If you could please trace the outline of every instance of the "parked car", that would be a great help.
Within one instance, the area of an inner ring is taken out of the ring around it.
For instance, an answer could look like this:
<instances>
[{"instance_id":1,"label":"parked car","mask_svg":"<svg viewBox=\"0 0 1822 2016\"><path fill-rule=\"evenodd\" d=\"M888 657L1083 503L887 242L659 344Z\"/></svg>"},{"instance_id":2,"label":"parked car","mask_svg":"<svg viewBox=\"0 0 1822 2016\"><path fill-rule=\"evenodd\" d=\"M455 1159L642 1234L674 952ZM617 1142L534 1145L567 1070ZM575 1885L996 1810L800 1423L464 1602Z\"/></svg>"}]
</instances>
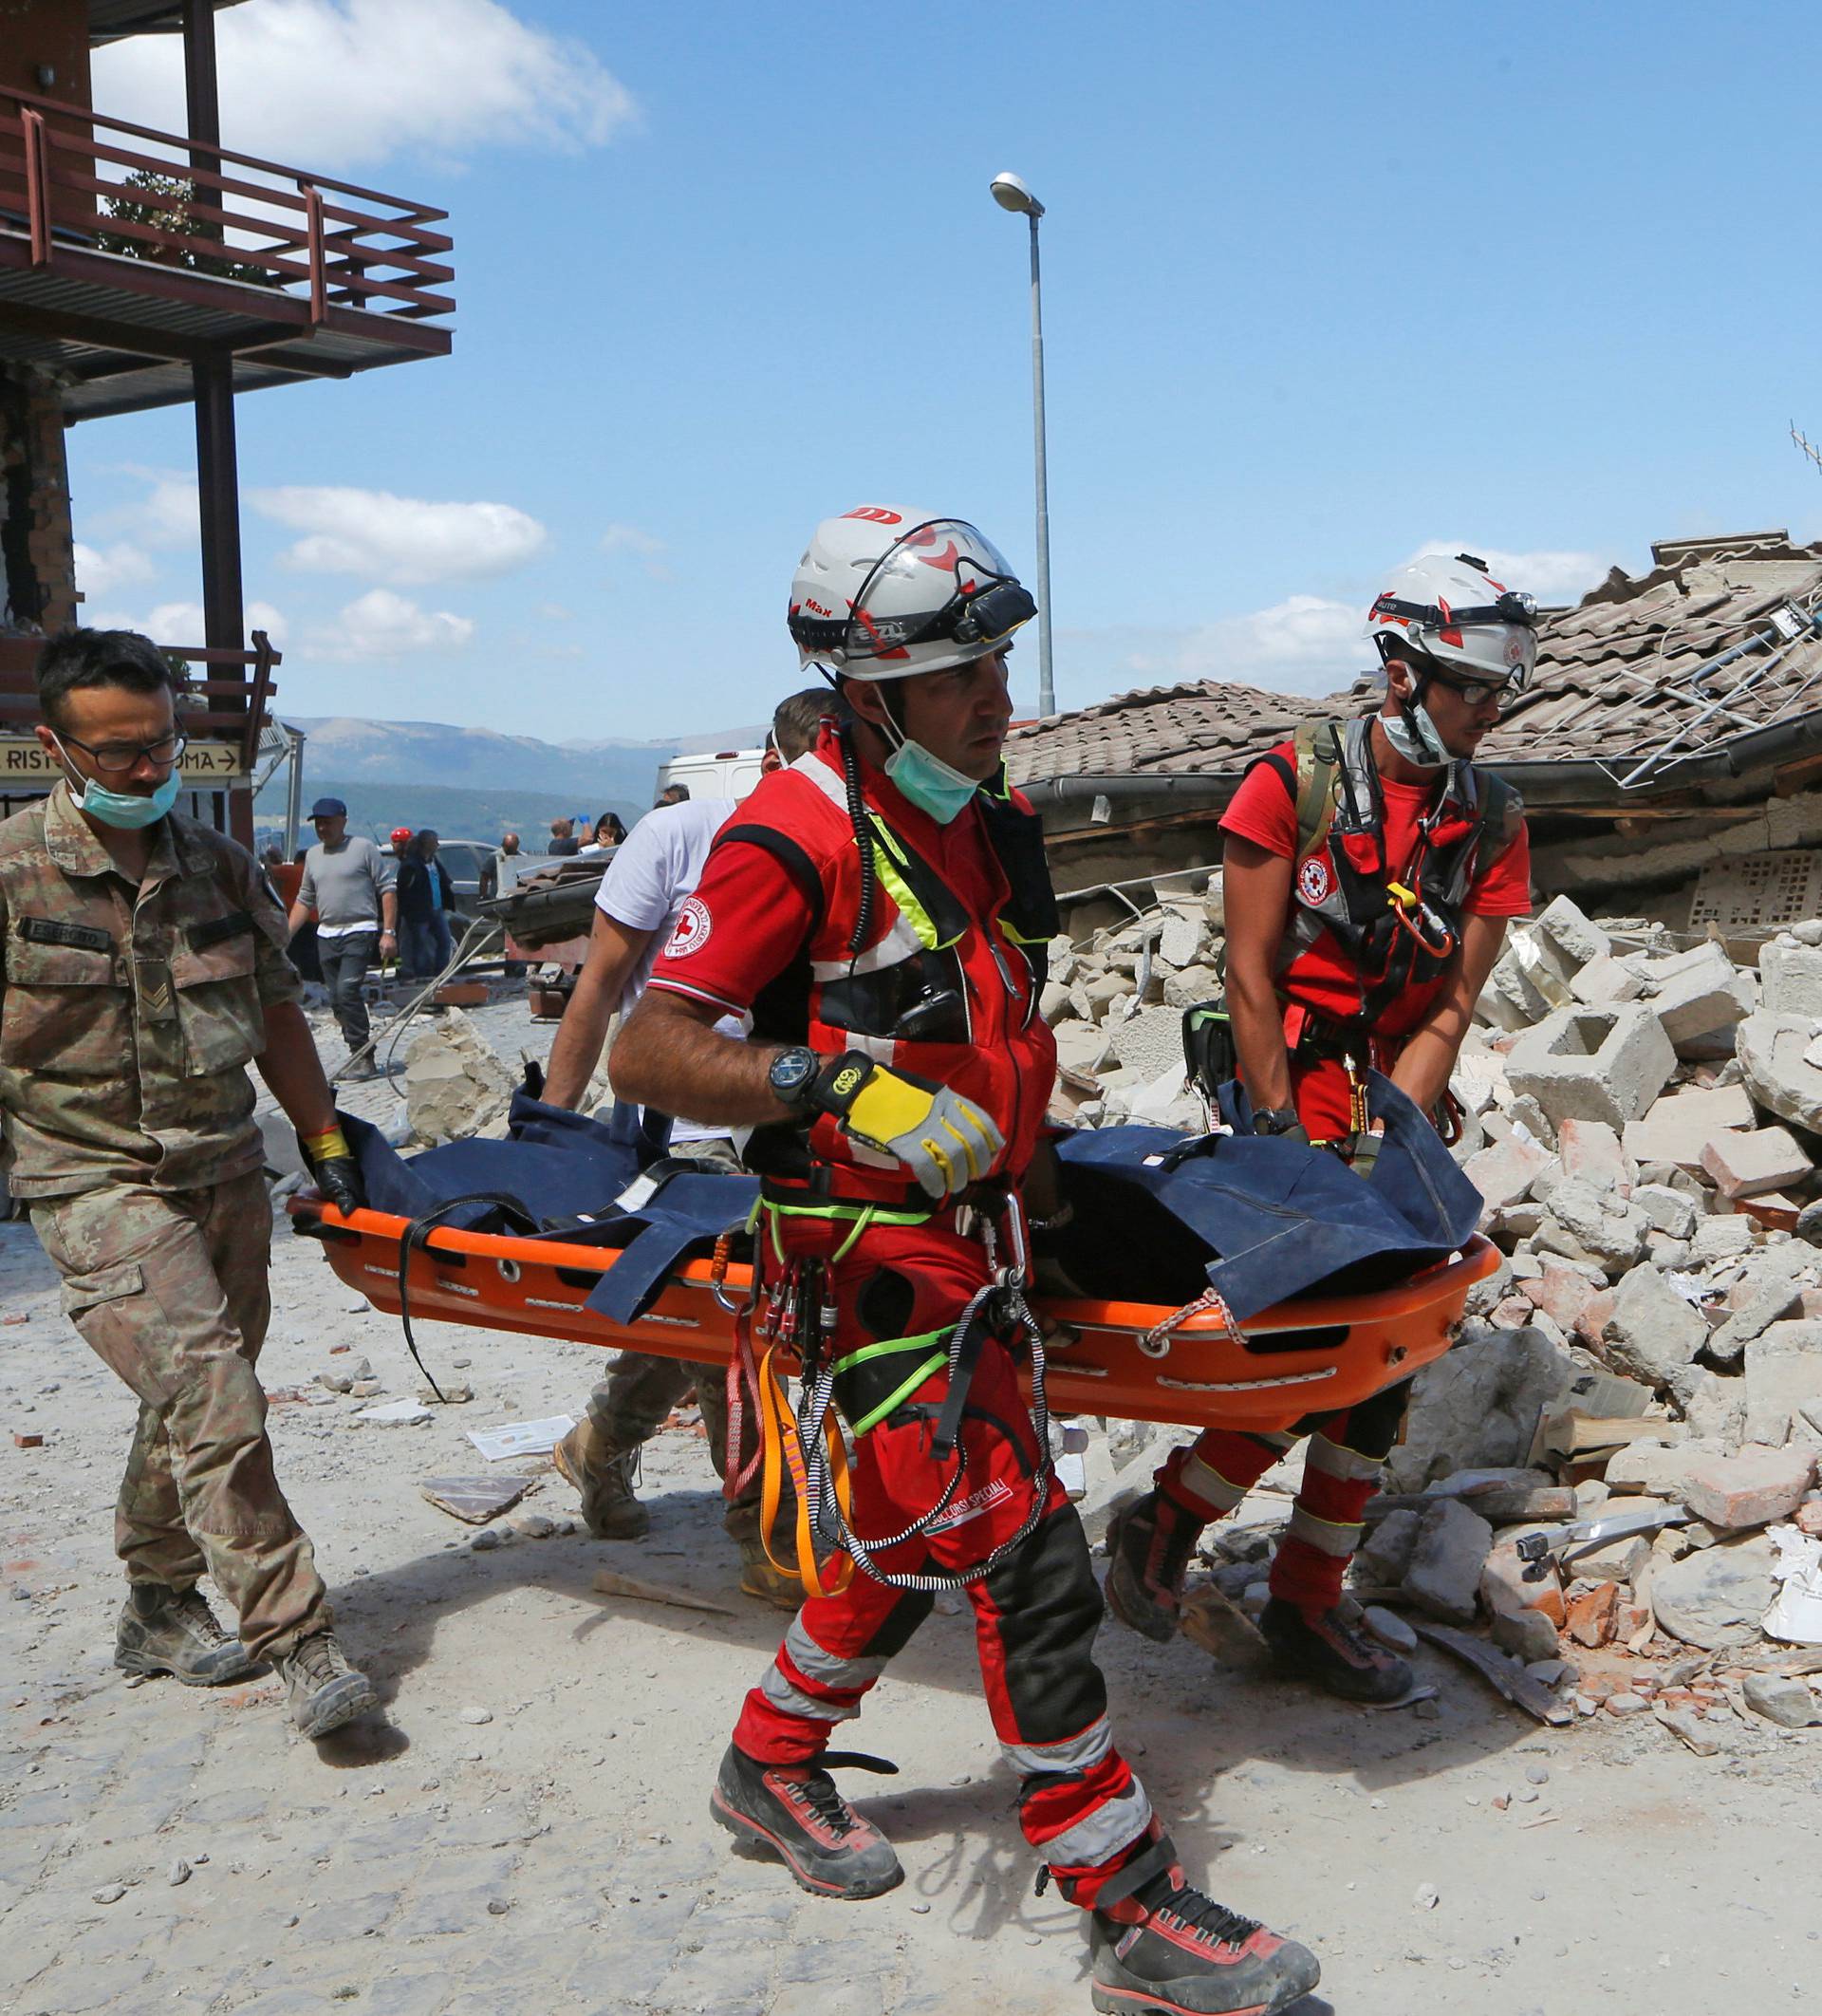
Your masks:
<instances>
[{"instance_id":1,"label":"parked car","mask_svg":"<svg viewBox=\"0 0 1822 2016\"><path fill-rule=\"evenodd\" d=\"M449 875L456 898L456 914L465 923L474 918L476 904L492 890L496 849L493 843L472 840L450 839L438 841L438 855Z\"/></svg>"}]
</instances>

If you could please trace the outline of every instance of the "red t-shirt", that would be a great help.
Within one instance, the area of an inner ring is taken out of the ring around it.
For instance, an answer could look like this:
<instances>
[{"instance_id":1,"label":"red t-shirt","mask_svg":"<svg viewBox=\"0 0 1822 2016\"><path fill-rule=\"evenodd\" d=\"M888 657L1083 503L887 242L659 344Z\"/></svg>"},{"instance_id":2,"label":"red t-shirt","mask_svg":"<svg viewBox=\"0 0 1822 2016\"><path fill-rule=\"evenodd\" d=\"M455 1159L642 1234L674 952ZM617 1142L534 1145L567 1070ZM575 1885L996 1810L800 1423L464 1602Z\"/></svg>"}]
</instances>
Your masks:
<instances>
[{"instance_id":1,"label":"red t-shirt","mask_svg":"<svg viewBox=\"0 0 1822 2016\"><path fill-rule=\"evenodd\" d=\"M721 839L712 849L697 889L654 965L650 984L710 1002L734 1014L747 1013L765 987L786 970L802 946L814 920L808 899L776 856L748 841ZM978 818L969 813L943 827L914 807L883 776L869 776L869 796L922 860L929 864L974 915L991 915L1006 901L1006 882ZM774 810L782 795L767 779L742 808L739 822L773 823L789 832L790 823Z\"/></svg>"},{"instance_id":2,"label":"red t-shirt","mask_svg":"<svg viewBox=\"0 0 1822 2016\"><path fill-rule=\"evenodd\" d=\"M1220 822L1222 831L1240 835L1281 858L1295 861L1299 849L1295 796L1275 764L1261 760L1247 773ZM1325 931L1277 981L1285 999L1335 1019L1349 1019L1358 1013L1359 990L1356 970L1332 935ZM1528 831L1521 820L1516 833L1496 860L1481 867L1463 904L1464 914L1504 918L1526 916L1530 911ZM1410 857L1421 820L1435 796L1435 783L1407 784L1381 778L1385 821L1385 847L1389 874L1396 876ZM1442 984L1443 975L1408 989L1380 1017L1376 1034L1392 1039L1408 1034L1422 1019ZM1295 746L1288 740L1273 751L1294 775Z\"/></svg>"}]
</instances>

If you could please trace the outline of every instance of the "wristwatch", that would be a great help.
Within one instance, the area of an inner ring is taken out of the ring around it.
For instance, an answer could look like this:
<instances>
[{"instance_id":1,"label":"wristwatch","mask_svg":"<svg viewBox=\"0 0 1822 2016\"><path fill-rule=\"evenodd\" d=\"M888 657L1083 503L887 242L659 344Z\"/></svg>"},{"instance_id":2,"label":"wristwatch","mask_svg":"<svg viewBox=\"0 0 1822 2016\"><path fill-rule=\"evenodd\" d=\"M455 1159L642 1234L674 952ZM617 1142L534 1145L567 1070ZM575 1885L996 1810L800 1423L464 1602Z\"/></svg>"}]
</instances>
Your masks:
<instances>
[{"instance_id":1,"label":"wristwatch","mask_svg":"<svg viewBox=\"0 0 1822 2016\"><path fill-rule=\"evenodd\" d=\"M1298 1112L1292 1105L1274 1109L1255 1110L1253 1117L1253 1130L1255 1135L1277 1136L1289 1132L1300 1124Z\"/></svg>"},{"instance_id":2,"label":"wristwatch","mask_svg":"<svg viewBox=\"0 0 1822 2016\"><path fill-rule=\"evenodd\" d=\"M808 1111L810 1093L824 1060L815 1051L802 1045L785 1049L772 1059L768 1075L770 1089L781 1103L798 1111Z\"/></svg>"}]
</instances>

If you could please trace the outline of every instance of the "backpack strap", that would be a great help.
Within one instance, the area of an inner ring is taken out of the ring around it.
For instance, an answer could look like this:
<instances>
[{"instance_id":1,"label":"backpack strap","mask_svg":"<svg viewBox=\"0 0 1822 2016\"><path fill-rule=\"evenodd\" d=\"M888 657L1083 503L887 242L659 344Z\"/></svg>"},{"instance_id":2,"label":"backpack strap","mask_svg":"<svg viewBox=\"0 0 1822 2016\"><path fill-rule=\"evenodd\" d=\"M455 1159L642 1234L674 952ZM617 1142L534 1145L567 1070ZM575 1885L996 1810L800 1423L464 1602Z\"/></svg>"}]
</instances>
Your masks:
<instances>
[{"instance_id":1,"label":"backpack strap","mask_svg":"<svg viewBox=\"0 0 1822 2016\"><path fill-rule=\"evenodd\" d=\"M1302 723L1292 737L1296 769L1297 864L1325 848L1334 814L1336 779L1343 760L1341 745L1342 724L1335 720Z\"/></svg>"}]
</instances>

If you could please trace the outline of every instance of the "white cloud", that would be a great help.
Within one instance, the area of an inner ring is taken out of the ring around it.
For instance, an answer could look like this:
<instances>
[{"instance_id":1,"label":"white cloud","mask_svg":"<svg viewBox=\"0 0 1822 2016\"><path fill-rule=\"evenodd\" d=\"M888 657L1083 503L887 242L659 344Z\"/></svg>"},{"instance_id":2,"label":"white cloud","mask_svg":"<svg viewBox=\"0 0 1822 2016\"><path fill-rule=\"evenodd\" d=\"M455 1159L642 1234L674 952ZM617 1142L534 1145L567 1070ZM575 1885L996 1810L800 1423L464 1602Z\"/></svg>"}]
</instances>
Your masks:
<instances>
[{"instance_id":1,"label":"white cloud","mask_svg":"<svg viewBox=\"0 0 1822 2016\"><path fill-rule=\"evenodd\" d=\"M1611 555L1583 551L1515 551L1480 548L1460 540L1431 540L1422 545L1412 558L1433 553L1453 554L1465 551L1484 559L1492 575L1508 587L1531 592L1540 604L1559 606L1576 603L1604 578L1615 560Z\"/></svg>"},{"instance_id":2,"label":"white cloud","mask_svg":"<svg viewBox=\"0 0 1822 2016\"><path fill-rule=\"evenodd\" d=\"M553 623L568 623L575 619L575 611L556 602L547 601L535 605L531 613L539 620Z\"/></svg>"},{"instance_id":3,"label":"white cloud","mask_svg":"<svg viewBox=\"0 0 1822 2016\"><path fill-rule=\"evenodd\" d=\"M198 547L200 538L199 492L193 474L136 464L119 464L110 471L144 484L144 494L133 502L111 507L97 513L96 526L123 535L142 546L161 550L182 546Z\"/></svg>"},{"instance_id":4,"label":"white cloud","mask_svg":"<svg viewBox=\"0 0 1822 2016\"><path fill-rule=\"evenodd\" d=\"M152 580L157 570L149 556L128 541L121 541L102 550L76 541L73 549L78 587L85 596L107 596Z\"/></svg>"},{"instance_id":5,"label":"white cloud","mask_svg":"<svg viewBox=\"0 0 1822 2016\"><path fill-rule=\"evenodd\" d=\"M434 650L457 650L468 644L475 629L474 620L445 611L430 611L389 589L377 588L344 607L335 624L306 640L307 647L317 656L346 661L396 658Z\"/></svg>"},{"instance_id":6,"label":"white cloud","mask_svg":"<svg viewBox=\"0 0 1822 2016\"><path fill-rule=\"evenodd\" d=\"M1146 685L1214 679L1277 691L1321 695L1341 691L1379 661L1365 632L1368 592L1353 603L1310 594L1292 594L1272 607L1178 630L1113 628L1063 634L1057 641L1075 692L1104 694ZM1567 551L1519 552L1464 548L1462 541L1428 541L1409 557L1478 550L1495 578L1534 594L1545 605L1572 604L1604 577L1612 560L1598 552Z\"/></svg>"},{"instance_id":7,"label":"white cloud","mask_svg":"<svg viewBox=\"0 0 1822 2016\"><path fill-rule=\"evenodd\" d=\"M674 579L673 571L660 557L667 550L663 541L631 524L617 522L608 525L600 538L601 551L610 556L626 552L639 558L646 574L654 580L668 582Z\"/></svg>"},{"instance_id":8,"label":"white cloud","mask_svg":"<svg viewBox=\"0 0 1822 2016\"><path fill-rule=\"evenodd\" d=\"M198 602L170 601L140 613L99 609L84 616L93 627L132 629L160 644L201 648L206 639L204 609ZM246 606L244 616L249 635L254 628L266 630L274 645L283 648L289 625L281 611L268 602L256 600Z\"/></svg>"},{"instance_id":9,"label":"white cloud","mask_svg":"<svg viewBox=\"0 0 1822 2016\"><path fill-rule=\"evenodd\" d=\"M634 101L586 43L531 27L497 0L256 0L219 13L216 26L223 140L244 151L336 174L412 151L450 159L491 145L568 152L604 144L638 118ZM95 103L102 112L169 130L183 130L184 103L180 40L172 36L136 36L95 51Z\"/></svg>"},{"instance_id":10,"label":"white cloud","mask_svg":"<svg viewBox=\"0 0 1822 2016\"><path fill-rule=\"evenodd\" d=\"M346 487L288 486L251 492L250 501L261 514L307 534L281 556L286 565L305 570L356 573L410 586L455 578L473 578L504 573L527 563L546 542L546 529L538 520L510 505L492 502L437 502Z\"/></svg>"}]
</instances>

